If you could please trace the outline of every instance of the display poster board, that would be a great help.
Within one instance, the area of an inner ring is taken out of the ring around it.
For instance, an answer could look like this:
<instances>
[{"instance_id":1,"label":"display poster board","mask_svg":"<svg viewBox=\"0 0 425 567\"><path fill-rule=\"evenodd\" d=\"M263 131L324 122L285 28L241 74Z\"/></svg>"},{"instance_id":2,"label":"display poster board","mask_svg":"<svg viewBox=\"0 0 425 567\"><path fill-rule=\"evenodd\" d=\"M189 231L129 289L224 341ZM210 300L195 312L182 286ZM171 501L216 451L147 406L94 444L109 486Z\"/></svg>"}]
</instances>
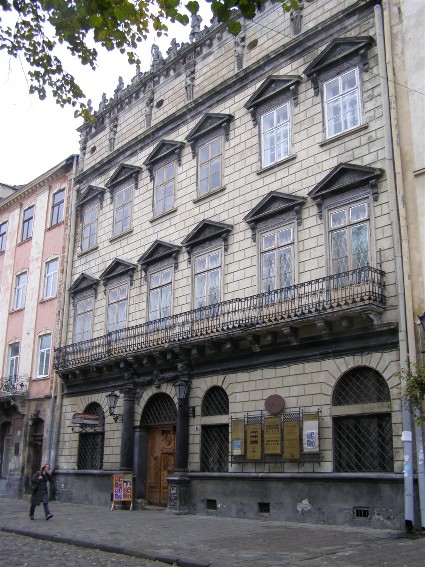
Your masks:
<instances>
[{"instance_id":1,"label":"display poster board","mask_svg":"<svg viewBox=\"0 0 425 567\"><path fill-rule=\"evenodd\" d=\"M262 429L261 424L249 424L246 429L247 433L247 459L256 461L261 460L262 456Z\"/></svg>"},{"instance_id":2,"label":"display poster board","mask_svg":"<svg viewBox=\"0 0 425 567\"><path fill-rule=\"evenodd\" d=\"M133 473L128 473L126 474L114 474L112 478L112 503L111 510L115 510L115 502L130 502L130 512L133 508Z\"/></svg>"},{"instance_id":3,"label":"display poster board","mask_svg":"<svg viewBox=\"0 0 425 567\"><path fill-rule=\"evenodd\" d=\"M281 454L282 449L281 444L281 417L264 417L264 455L277 455Z\"/></svg>"},{"instance_id":4,"label":"display poster board","mask_svg":"<svg viewBox=\"0 0 425 567\"><path fill-rule=\"evenodd\" d=\"M232 455L245 455L244 440L244 432L245 434L244 425L244 419L233 419L232 422L231 441L231 445Z\"/></svg>"},{"instance_id":5,"label":"display poster board","mask_svg":"<svg viewBox=\"0 0 425 567\"><path fill-rule=\"evenodd\" d=\"M320 449L319 446L319 426L318 415L314 414L305 414L303 417L303 453L318 453Z\"/></svg>"},{"instance_id":6,"label":"display poster board","mask_svg":"<svg viewBox=\"0 0 425 567\"><path fill-rule=\"evenodd\" d=\"M301 455L300 452L300 422L297 420L284 421L284 460L300 460Z\"/></svg>"}]
</instances>

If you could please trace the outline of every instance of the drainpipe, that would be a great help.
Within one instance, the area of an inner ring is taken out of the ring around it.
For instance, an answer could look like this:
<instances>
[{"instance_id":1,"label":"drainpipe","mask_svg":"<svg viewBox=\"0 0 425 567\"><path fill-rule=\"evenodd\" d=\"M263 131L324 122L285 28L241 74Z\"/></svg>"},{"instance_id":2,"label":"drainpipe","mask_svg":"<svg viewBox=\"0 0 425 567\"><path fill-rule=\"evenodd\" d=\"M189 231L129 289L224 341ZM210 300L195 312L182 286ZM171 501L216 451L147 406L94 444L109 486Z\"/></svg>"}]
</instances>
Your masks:
<instances>
[{"instance_id":1,"label":"drainpipe","mask_svg":"<svg viewBox=\"0 0 425 567\"><path fill-rule=\"evenodd\" d=\"M61 320L61 326L59 332L59 342L57 346L59 347L65 344L68 328L67 324L69 316L70 300L68 290L71 284L73 257L74 253L76 222L76 217L75 212L77 196L74 188L74 184L77 168L78 156L74 155L73 168L71 184L71 200L69 212L70 225L70 229L67 241L65 257L66 259L64 290L64 297L63 310ZM60 426L62 403L62 381L58 373L55 371L56 393L56 401L54 413L54 418L53 431L50 450L50 465L52 469L55 467Z\"/></svg>"},{"instance_id":2,"label":"drainpipe","mask_svg":"<svg viewBox=\"0 0 425 567\"><path fill-rule=\"evenodd\" d=\"M384 122L385 154L388 191L391 216L395 262L395 270L398 305L400 362L402 366L416 352L413 331L413 311L410 285L404 285L410 282L407 232L404 202L403 180L401 174L401 159L398 139L396 102L392 62L391 29L389 18L389 8L386 0L382 0L383 9L379 4L375 5L375 20L382 98L382 103ZM402 403L402 439L404 459L404 483L405 527L407 531L412 531L414 523L413 457L412 418L408 403L403 398Z\"/></svg>"}]
</instances>

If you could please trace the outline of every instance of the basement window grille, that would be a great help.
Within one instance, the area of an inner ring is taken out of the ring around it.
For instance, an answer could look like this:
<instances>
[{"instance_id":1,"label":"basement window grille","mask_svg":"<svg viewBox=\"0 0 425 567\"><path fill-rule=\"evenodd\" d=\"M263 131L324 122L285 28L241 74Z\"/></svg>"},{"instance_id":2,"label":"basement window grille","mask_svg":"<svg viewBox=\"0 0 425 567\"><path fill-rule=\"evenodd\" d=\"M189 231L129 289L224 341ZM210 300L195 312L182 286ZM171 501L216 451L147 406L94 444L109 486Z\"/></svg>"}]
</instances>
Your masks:
<instances>
[{"instance_id":1,"label":"basement window grille","mask_svg":"<svg viewBox=\"0 0 425 567\"><path fill-rule=\"evenodd\" d=\"M206 509L212 511L217 511L217 501L214 499L207 499L206 502Z\"/></svg>"},{"instance_id":2,"label":"basement window grille","mask_svg":"<svg viewBox=\"0 0 425 567\"><path fill-rule=\"evenodd\" d=\"M261 514L270 514L270 503L268 502L258 502L258 512Z\"/></svg>"},{"instance_id":3,"label":"basement window grille","mask_svg":"<svg viewBox=\"0 0 425 567\"><path fill-rule=\"evenodd\" d=\"M353 513L354 519L369 519L371 518L370 513L370 508L364 507L356 507L353 509Z\"/></svg>"}]
</instances>

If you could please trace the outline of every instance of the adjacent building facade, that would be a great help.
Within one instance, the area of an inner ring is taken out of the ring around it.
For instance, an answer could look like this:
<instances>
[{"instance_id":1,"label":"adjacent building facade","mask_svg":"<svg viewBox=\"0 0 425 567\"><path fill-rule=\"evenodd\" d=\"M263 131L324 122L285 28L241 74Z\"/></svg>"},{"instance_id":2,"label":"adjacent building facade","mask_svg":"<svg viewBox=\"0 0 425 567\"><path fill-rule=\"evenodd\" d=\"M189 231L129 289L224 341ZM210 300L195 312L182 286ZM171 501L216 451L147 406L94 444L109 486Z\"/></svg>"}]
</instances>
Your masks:
<instances>
[{"instance_id":1,"label":"adjacent building facade","mask_svg":"<svg viewBox=\"0 0 425 567\"><path fill-rule=\"evenodd\" d=\"M61 434L58 449L58 498L75 502L110 503L112 472L133 473L135 497L180 513L189 512L298 521L400 527L405 519L403 495L406 474L402 433L410 426L401 405L399 369L406 351L404 314L399 305L404 293L402 260L394 245L400 230L393 170L388 155L394 141L387 131L389 98L383 40L384 20L381 8L373 2L315 0L288 14L270 1L236 39L221 24L200 30L199 19L192 22L191 43L179 46L173 40L165 58L153 47L151 71L137 74L125 89L120 81L112 99L102 98L95 123L81 126L81 155L75 195L76 216L69 304L65 312L66 343L55 352L55 367L63 381Z\"/></svg>"},{"instance_id":2,"label":"adjacent building facade","mask_svg":"<svg viewBox=\"0 0 425 567\"><path fill-rule=\"evenodd\" d=\"M26 482L41 465L43 456L48 452L49 438L51 434L52 392L54 382L53 359L53 349L60 330L60 307L63 294L63 272L66 261L67 248L65 242L68 218L67 214L75 163L78 156L71 156L30 183L13 191L0 202L0 364L1 371L0 392L0 494L11 497L23 494Z\"/></svg>"}]
</instances>

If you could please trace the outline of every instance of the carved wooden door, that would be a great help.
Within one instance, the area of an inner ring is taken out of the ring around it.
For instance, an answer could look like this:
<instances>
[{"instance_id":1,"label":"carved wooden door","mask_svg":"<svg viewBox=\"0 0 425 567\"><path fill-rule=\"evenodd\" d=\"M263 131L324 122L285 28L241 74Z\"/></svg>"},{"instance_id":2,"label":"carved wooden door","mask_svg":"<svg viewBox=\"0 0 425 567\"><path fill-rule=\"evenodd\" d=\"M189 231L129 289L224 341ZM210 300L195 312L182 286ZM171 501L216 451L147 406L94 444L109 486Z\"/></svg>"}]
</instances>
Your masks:
<instances>
[{"instance_id":1,"label":"carved wooden door","mask_svg":"<svg viewBox=\"0 0 425 567\"><path fill-rule=\"evenodd\" d=\"M166 506L167 504L168 493L167 478L174 472L175 445L175 432L173 426L149 427L148 442L147 485L147 498L151 505Z\"/></svg>"}]
</instances>

